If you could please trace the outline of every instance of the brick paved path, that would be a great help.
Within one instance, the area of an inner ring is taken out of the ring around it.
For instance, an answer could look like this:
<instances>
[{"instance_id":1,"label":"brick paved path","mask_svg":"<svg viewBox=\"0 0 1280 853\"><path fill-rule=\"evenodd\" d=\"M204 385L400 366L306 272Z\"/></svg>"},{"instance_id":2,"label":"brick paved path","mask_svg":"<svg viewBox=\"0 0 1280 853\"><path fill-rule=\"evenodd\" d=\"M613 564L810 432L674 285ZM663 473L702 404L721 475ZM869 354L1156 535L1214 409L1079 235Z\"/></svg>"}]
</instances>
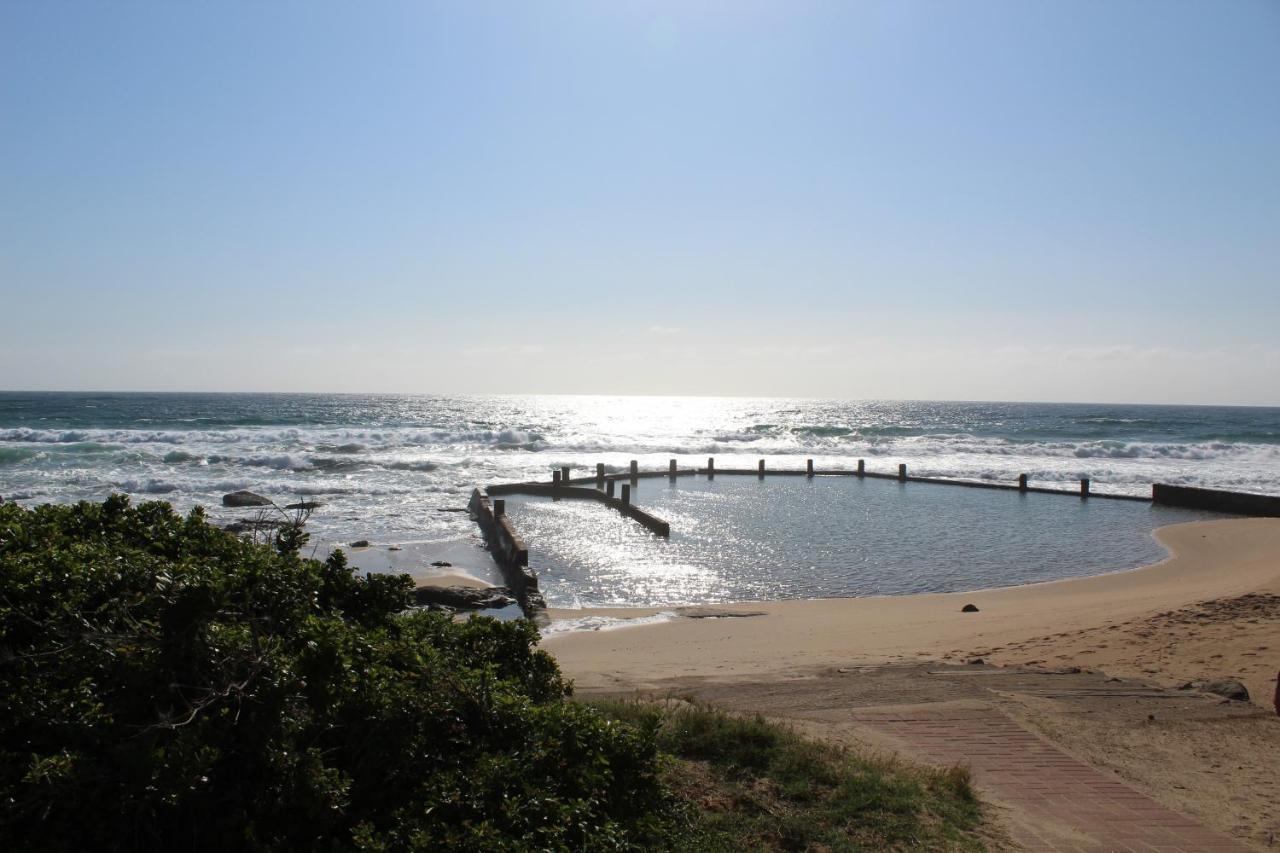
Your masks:
<instances>
[{"instance_id":1,"label":"brick paved path","mask_svg":"<svg viewBox=\"0 0 1280 853\"><path fill-rule=\"evenodd\" d=\"M977 782L993 798L1012 809L1007 820L1013 840L1031 851L1187 851L1245 851L1249 849L1235 840L1208 829L1063 752L994 709L917 708L895 711L890 708L859 709L853 716L859 723L908 743L909 750L925 760L941 765L968 764Z\"/></svg>"}]
</instances>

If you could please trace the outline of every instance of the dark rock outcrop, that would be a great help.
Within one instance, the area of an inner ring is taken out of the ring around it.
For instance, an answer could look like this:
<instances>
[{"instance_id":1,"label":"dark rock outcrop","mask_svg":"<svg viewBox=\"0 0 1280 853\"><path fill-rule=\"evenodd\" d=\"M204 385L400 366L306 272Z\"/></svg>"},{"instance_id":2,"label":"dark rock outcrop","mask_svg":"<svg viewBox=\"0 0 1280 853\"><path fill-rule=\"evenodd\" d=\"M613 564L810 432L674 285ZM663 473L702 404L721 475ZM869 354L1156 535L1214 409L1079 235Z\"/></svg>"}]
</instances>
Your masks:
<instances>
[{"instance_id":1,"label":"dark rock outcrop","mask_svg":"<svg viewBox=\"0 0 1280 853\"><path fill-rule=\"evenodd\" d=\"M414 589L414 602L420 606L440 605L459 610L473 610L504 607L517 603L506 587L493 587L485 588L454 586L424 586Z\"/></svg>"},{"instance_id":2,"label":"dark rock outcrop","mask_svg":"<svg viewBox=\"0 0 1280 853\"><path fill-rule=\"evenodd\" d=\"M1207 681L1200 685L1199 689L1205 692L1224 697L1231 700L1247 702L1251 699L1247 689L1239 680L1224 678Z\"/></svg>"},{"instance_id":3,"label":"dark rock outcrop","mask_svg":"<svg viewBox=\"0 0 1280 853\"><path fill-rule=\"evenodd\" d=\"M969 613L970 612L979 612L979 608L975 605L970 603L965 605L961 608L961 612Z\"/></svg>"},{"instance_id":4,"label":"dark rock outcrop","mask_svg":"<svg viewBox=\"0 0 1280 853\"><path fill-rule=\"evenodd\" d=\"M261 531L272 531L284 528L291 525L284 521L276 519L250 519L232 522L221 528L226 532L234 534L257 533Z\"/></svg>"},{"instance_id":5,"label":"dark rock outcrop","mask_svg":"<svg viewBox=\"0 0 1280 853\"><path fill-rule=\"evenodd\" d=\"M1179 690L1193 690L1220 696L1231 700L1247 702L1251 700L1247 689L1238 679L1226 678L1202 680L1187 682L1179 686Z\"/></svg>"},{"instance_id":6,"label":"dark rock outcrop","mask_svg":"<svg viewBox=\"0 0 1280 853\"><path fill-rule=\"evenodd\" d=\"M349 543L349 547L356 548L366 548L370 546L369 540L361 539Z\"/></svg>"},{"instance_id":7,"label":"dark rock outcrop","mask_svg":"<svg viewBox=\"0 0 1280 853\"><path fill-rule=\"evenodd\" d=\"M247 490L241 490L223 495L222 504L226 507L250 507L271 506L272 500Z\"/></svg>"}]
</instances>

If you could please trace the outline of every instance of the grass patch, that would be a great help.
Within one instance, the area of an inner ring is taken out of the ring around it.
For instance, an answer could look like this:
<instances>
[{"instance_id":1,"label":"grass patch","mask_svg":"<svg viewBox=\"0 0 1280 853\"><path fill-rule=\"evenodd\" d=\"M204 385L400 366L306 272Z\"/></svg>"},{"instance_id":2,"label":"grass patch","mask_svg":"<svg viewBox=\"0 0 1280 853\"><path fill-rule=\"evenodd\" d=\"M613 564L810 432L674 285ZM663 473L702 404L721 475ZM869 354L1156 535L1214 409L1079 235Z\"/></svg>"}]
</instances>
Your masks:
<instances>
[{"instance_id":1,"label":"grass patch","mask_svg":"<svg viewBox=\"0 0 1280 853\"><path fill-rule=\"evenodd\" d=\"M655 733L658 748L666 755L664 780L685 803L688 832L679 842L679 849L707 851L778 850L985 850L981 808L966 768L930 769L887 758L862 756L841 747L805 739L786 728L759 717L742 717L704 706L593 699L589 703L607 716Z\"/></svg>"}]
</instances>

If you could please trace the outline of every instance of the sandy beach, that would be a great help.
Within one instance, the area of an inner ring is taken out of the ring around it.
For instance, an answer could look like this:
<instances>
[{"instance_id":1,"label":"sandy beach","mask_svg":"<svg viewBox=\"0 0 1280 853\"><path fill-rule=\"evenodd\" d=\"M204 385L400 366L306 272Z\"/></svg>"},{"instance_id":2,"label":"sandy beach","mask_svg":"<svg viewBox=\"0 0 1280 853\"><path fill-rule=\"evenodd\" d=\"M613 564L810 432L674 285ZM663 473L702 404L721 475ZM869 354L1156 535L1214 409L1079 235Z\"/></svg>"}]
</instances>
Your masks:
<instances>
[{"instance_id":1,"label":"sandy beach","mask_svg":"<svg viewBox=\"0 0 1280 853\"><path fill-rule=\"evenodd\" d=\"M1030 672L1083 672L1082 676L1170 690L1169 698L1197 693L1176 688L1198 679L1237 678L1248 688L1253 704L1201 702L1137 701L1058 701L998 690L982 700L1096 767L1102 767L1157 800L1262 850L1280 836L1280 794L1271 763L1280 739L1280 722L1271 710L1280 660L1280 519L1233 519L1168 526L1154 533L1170 556L1153 566L1085 578L953 594L750 603L682 610L670 621L599 631L552 634L543 642L583 693L647 692L686 695L793 721L819 735L854 743L911 751L904 743L887 744L846 719L848 706L872 702L893 705L894 699L859 696L871 689L912 696L911 701L954 700L953 694L929 696L930 683L907 663L967 664L981 657L986 665ZM654 610L553 610L552 620L598 616L624 619L652 615ZM857 670L880 673L862 686L840 675ZM961 612L970 603L978 612Z\"/></svg>"},{"instance_id":2,"label":"sandy beach","mask_svg":"<svg viewBox=\"0 0 1280 853\"><path fill-rule=\"evenodd\" d=\"M970 592L896 597L759 602L690 609L697 615L723 613L722 618L686 618L622 629L549 636L546 645L583 688L649 687L675 676L697 675L725 679L786 674L799 668L894 661L926 656L991 655L996 649L1012 656L1016 644L1066 637L1214 599L1228 598L1259 591L1280 591L1280 520L1251 519L1192 523L1159 529L1154 535L1171 553L1165 561L1141 569L1054 582ZM1250 632L1242 630L1239 637L1216 652L1223 655L1217 670L1248 669L1250 693L1263 697L1270 678L1260 662L1242 656L1258 649ZM654 609L551 610L553 620L593 615L627 618L654 614ZM1165 657L1161 665L1180 677L1198 658L1193 647ZM1099 664L1123 659L1118 651L1097 658ZM961 612L966 603L979 607L976 613Z\"/></svg>"}]
</instances>

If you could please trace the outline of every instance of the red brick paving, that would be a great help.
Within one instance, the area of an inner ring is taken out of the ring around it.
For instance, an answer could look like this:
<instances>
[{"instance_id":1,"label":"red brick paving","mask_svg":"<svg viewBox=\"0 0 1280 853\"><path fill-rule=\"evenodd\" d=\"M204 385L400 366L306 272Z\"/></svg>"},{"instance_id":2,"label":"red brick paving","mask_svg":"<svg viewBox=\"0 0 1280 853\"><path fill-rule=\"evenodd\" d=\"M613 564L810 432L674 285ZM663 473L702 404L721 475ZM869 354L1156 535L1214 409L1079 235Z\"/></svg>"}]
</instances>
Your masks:
<instances>
[{"instance_id":1,"label":"red brick paving","mask_svg":"<svg viewBox=\"0 0 1280 853\"><path fill-rule=\"evenodd\" d=\"M994 709L950 709L897 711L885 708L859 710L853 716L858 722L908 743L911 750L927 761L943 765L968 764L978 785L998 801L1012 808L1007 821L1012 839L1029 851L1124 851L1184 853L1218 851L1245 851L1249 848L1174 811L1063 752Z\"/></svg>"}]
</instances>

